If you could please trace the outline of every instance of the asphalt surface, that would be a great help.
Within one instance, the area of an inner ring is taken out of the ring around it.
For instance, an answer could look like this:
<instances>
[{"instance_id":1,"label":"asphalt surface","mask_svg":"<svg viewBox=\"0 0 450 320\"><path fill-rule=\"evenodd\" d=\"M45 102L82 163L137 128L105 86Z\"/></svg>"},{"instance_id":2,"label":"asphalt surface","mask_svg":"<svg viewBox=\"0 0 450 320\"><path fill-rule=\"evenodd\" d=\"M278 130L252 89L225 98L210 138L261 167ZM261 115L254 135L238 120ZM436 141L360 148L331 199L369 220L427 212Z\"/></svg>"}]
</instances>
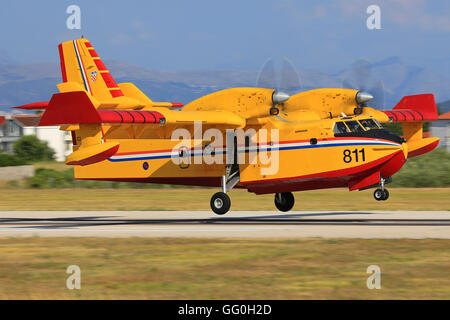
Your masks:
<instances>
[{"instance_id":1,"label":"asphalt surface","mask_svg":"<svg viewBox=\"0 0 450 320\"><path fill-rule=\"evenodd\" d=\"M286 214L272 211L232 211L221 217L206 211L42 211L0 211L0 237L17 236L64 237L199 237L212 238L216 237L225 238L298 238L311 237L334 238L434 238L450 239L450 211L383 211L351 212L299 211Z\"/></svg>"}]
</instances>

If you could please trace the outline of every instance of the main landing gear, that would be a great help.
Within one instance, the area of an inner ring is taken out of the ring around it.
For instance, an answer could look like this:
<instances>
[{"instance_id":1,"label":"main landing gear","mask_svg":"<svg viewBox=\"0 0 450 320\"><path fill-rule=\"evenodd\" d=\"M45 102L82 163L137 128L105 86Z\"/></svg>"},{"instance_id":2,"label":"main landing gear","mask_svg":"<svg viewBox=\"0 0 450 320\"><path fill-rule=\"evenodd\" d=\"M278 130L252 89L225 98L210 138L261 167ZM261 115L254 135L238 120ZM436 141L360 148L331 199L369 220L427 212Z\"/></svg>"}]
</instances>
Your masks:
<instances>
[{"instance_id":1,"label":"main landing gear","mask_svg":"<svg viewBox=\"0 0 450 320\"><path fill-rule=\"evenodd\" d=\"M381 188L379 188L375 190L373 195L374 195L375 200L379 201L383 201L388 199L389 197L389 191L384 187L385 183L385 179L383 178L381 178L380 182Z\"/></svg>"},{"instance_id":2,"label":"main landing gear","mask_svg":"<svg viewBox=\"0 0 450 320\"><path fill-rule=\"evenodd\" d=\"M212 197L210 201L210 205L213 212L219 215L222 215L228 212L231 206L231 202L230 198L226 193L222 192L216 192Z\"/></svg>"},{"instance_id":3,"label":"main landing gear","mask_svg":"<svg viewBox=\"0 0 450 320\"><path fill-rule=\"evenodd\" d=\"M226 171L226 175L222 177L222 192L218 192L214 194L211 198L210 202L210 206L213 212L219 215L222 215L228 212L231 206L231 202L230 198L226 193L231 190L238 182L239 184L240 178L239 167L236 165L228 165Z\"/></svg>"},{"instance_id":4,"label":"main landing gear","mask_svg":"<svg viewBox=\"0 0 450 320\"><path fill-rule=\"evenodd\" d=\"M295 198L291 192L285 192L281 193L276 193L275 196L274 202L277 209L283 212L285 212L290 211L293 207L295 202Z\"/></svg>"}]
</instances>

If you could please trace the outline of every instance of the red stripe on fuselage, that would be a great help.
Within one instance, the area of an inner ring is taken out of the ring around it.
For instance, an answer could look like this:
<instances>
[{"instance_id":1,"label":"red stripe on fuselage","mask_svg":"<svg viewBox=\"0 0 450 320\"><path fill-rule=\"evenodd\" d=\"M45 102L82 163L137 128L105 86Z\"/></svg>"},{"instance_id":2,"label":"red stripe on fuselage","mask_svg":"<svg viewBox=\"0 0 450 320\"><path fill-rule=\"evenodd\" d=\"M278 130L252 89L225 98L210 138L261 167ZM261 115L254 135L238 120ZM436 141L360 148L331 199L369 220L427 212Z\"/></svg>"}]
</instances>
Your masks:
<instances>
[{"instance_id":1,"label":"red stripe on fuselage","mask_svg":"<svg viewBox=\"0 0 450 320\"><path fill-rule=\"evenodd\" d=\"M373 167L383 163L391 159L396 155L404 151L400 150L392 154L373 161L368 163L353 167L349 168L336 170L301 176L282 178L278 178L261 180L257 180L242 182L241 183L245 185L256 183L280 181L311 178L320 177L338 177L345 176L353 174L367 170Z\"/></svg>"}]
</instances>

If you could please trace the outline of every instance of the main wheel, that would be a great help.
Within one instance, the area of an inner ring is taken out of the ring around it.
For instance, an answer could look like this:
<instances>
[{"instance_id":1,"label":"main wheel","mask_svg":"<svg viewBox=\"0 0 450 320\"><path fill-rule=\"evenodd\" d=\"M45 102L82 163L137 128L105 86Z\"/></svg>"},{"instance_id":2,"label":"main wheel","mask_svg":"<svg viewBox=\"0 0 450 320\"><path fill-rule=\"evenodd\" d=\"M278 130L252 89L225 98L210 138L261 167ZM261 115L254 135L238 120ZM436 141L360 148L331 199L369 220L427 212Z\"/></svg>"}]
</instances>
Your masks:
<instances>
[{"instance_id":1,"label":"main wheel","mask_svg":"<svg viewBox=\"0 0 450 320\"><path fill-rule=\"evenodd\" d=\"M211 198L210 205L213 212L219 215L222 215L228 212L231 206L231 201L228 195L222 192L216 192Z\"/></svg>"},{"instance_id":2,"label":"main wheel","mask_svg":"<svg viewBox=\"0 0 450 320\"><path fill-rule=\"evenodd\" d=\"M286 192L282 193L279 193L275 194L275 198L274 202L277 209L283 212L286 212L291 210L294 205L295 201L295 199L292 193L290 192Z\"/></svg>"},{"instance_id":3,"label":"main wheel","mask_svg":"<svg viewBox=\"0 0 450 320\"><path fill-rule=\"evenodd\" d=\"M384 200L385 194L385 192L381 189L376 189L373 194L373 195L375 199L375 200L379 201Z\"/></svg>"}]
</instances>

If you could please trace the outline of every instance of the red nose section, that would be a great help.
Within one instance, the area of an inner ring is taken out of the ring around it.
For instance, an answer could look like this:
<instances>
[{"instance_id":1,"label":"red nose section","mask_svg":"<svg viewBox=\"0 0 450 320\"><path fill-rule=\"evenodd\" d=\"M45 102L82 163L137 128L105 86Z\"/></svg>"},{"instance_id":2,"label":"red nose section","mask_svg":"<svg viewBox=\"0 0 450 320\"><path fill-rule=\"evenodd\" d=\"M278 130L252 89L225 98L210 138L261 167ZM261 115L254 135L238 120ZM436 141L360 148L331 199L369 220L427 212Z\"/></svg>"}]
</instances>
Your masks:
<instances>
[{"instance_id":1,"label":"red nose section","mask_svg":"<svg viewBox=\"0 0 450 320\"><path fill-rule=\"evenodd\" d=\"M382 165L380 171L383 177L386 178L390 177L394 174L401 169L401 167L405 164L406 160L403 150L396 152L393 157Z\"/></svg>"}]
</instances>

